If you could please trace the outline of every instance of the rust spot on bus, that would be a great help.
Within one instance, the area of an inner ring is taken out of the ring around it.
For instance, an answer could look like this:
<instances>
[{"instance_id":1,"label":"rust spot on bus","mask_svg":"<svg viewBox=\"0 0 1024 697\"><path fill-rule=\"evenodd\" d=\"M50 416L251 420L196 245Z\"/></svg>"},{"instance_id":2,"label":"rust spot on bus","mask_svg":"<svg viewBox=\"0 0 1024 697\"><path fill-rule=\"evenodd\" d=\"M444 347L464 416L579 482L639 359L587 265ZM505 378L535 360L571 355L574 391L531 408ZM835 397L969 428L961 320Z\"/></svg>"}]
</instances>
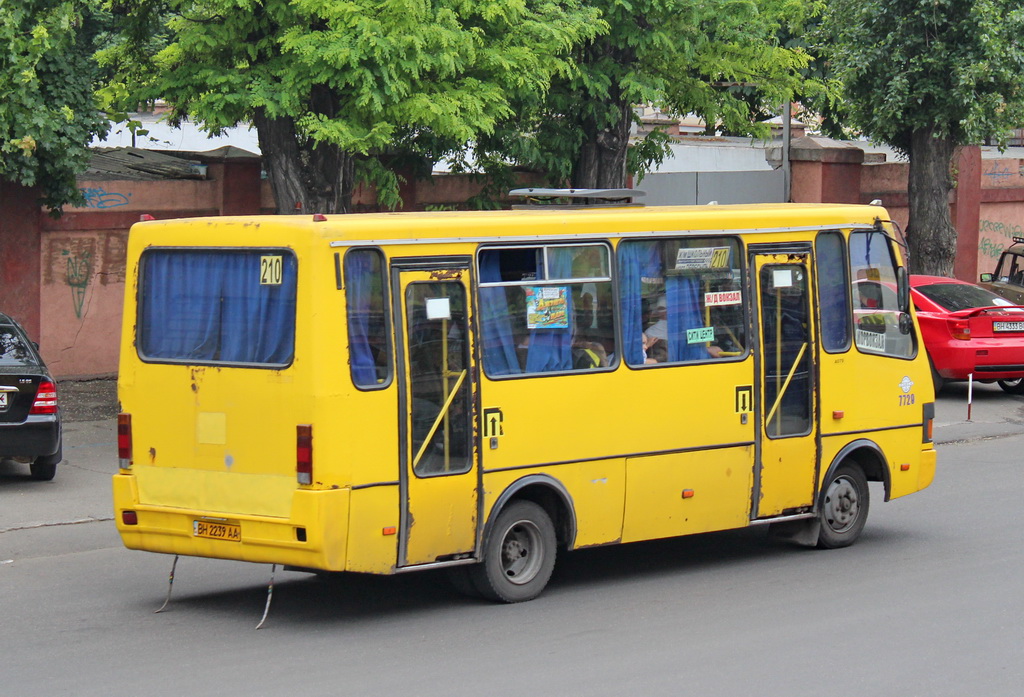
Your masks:
<instances>
[{"instance_id":1,"label":"rust spot on bus","mask_svg":"<svg viewBox=\"0 0 1024 697\"><path fill-rule=\"evenodd\" d=\"M437 281L446 280L461 280L463 272L463 270L434 270L430 272L430 278Z\"/></svg>"}]
</instances>

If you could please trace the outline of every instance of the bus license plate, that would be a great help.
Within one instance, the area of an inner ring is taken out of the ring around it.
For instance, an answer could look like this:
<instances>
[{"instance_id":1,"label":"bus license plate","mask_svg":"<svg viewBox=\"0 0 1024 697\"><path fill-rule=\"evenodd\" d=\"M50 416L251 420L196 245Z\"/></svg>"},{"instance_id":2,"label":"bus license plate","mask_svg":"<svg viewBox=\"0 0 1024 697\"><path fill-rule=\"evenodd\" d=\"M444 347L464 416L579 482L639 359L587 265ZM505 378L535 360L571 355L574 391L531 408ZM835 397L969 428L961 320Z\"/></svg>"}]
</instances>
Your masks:
<instances>
[{"instance_id":1,"label":"bus license plate","mask_svg":"<svg viewBox=\"0 0 1024 697\"><path fill-rule=\"evenodd\" d=\"M241 530L239 525L211 521L199 520L194 520L193 523L194 536L213 539L219 539L231 541L241 541Z\"/></svg>"},{"instance_id":2,"label":"bus license plate","mask_svg":"<svg viewBox=\"0 0 1024 697\"><path fill-rule=\"evenodd\" d=\"M993 323L993 330L999 332L1024 332L1024 322L1018 321L1011 322L1005 321L997 321Z\"/></svg>"}]
</instances>

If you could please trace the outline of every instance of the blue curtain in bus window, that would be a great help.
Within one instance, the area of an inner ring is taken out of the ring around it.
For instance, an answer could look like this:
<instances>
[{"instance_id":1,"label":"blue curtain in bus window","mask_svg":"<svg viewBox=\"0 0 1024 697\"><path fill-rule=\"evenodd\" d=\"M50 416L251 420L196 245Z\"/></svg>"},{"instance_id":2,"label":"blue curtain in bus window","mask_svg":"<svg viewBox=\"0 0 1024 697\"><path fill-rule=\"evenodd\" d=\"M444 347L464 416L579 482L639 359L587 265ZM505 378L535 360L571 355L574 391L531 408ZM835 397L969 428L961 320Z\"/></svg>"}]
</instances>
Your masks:
<instances>
[{"instance_id":1,"label":"blue curtain in bus window","mask_svg":"<svg viewBox=\"0 0 1024 697\"><path fill-rule=\"evenodd\" d=\"M483 343L482 351L486 372L491 375L517 374L521 372L509 315L509 310L505 287L481 287L479 291L481 303ZM499 250L485 250L479 256L481 283L501 282Z\"/></svg>"},{"instance_id":2,"label":"blue curtain in bus window","mask_svg":"<svg viewBox=\"0 0 1024 697\"><path fill-rule=\"evenodd\" d=\"M572 324L573 313L571 293L566 284L566 314L569 326L565 328L542 328L530 330L530 339L527 352L526 372L544 372L565 371L573 369L572 342L573 329ZM556 278L567 279L572 278L572 254L549 254L548 262L550 266L549 275Z\"/></svg>"},{"instance_id":3,"label":"blue curtain in bus window","mask_svg":"<svg viewBox=\"0 0 1024 697\"><path fill-rule=\"evenodd\" d=\"M816 243L816 266L819 291L821 335L823 348L827 351L840 351L848 347L850 336L850 304L849 299L850 285L847 278L847 266L844 256L844 248L842 236L838 233L823 233L818 236Z\"/></svg>"},{"instance_id":4,"label":"blue curtain in bus window","mask_svg":"<svg viewBox=\"0 0 1024 697\"><path fill-rule=\"evenodd\" d=\"M221 361L248 363L285 364L291 361L293 343L295 296L295 260L293 256L277 252L247 253L227 254L229 261L225 264L221 322ZM281 257L282 276L280 284L260 284L262 256Z\"/></svg>"},{"instance_id":5,"label":"blue curtain in bus window","mask_svg":"<svg viewBox=\"0 0 1024 697\"><path fill-rule=\"evenodd\" d=\"M156 251L147 255L144 272L140 326L140 350L145 357L210 362L284 365L291 360L294 344L296 265L295 256L274 250L266 252L184 252ZM261 260L262 256L281 257L282 275L280 284L261 284Z\"/></svg>"},{"instance_id":6,"label":"blue curtain in bus window","mask_svg":"<svg viewBox=\"0 0 1024 697\"><path fill-rule=\"evenodd\" d=\"M688 343L687 331L704 326L700 311L701 304L699 280L678 275L667 275L666 280L667 322L668 340L668 360L672 362L700 360L709 357L705 343Z\"/></svg>"},{"instance_id":7,"label":"blue curtain in bus window","mask_svg":"<svg viewBox=\"0 0 1024 697\"><path fill-rule=\"evenodd\" d=\"M367 387L377 385L376 367L370 343L369 328L374 280L379 276L378 253L372 250L352 250L344 257L345 275L346 302L348 310L348 324L350 363L352 379L357 386Z\"/></svg>"},{"instance_id":8,"label":"blue curtain in bus window","mask_svg":"<svg viewBox=\"0 0 1024 697\"><path fill-rule=\"evenodd\" d=\"M654 278L661 277L663 273L659 244L654 242L624 242L618 247L620 291L620 299L623 333L623 354L628 365L644 365L644 354L642 341L643 325L642 300L642 278L647 277Z\"/></svg>"},{"instance_id":9,"label":"blue curtain in bus window","mask_svg":"<svg viewBox=\"0 0 1024 697\"><path fill-rule=\"evenodd\" d=\"M214 360L219 348L220 304L222 280L220 273L222 261L212 254L155 251L147 254L144 258L139 314L139 349L142 355L149 358L183 359L201 361Z\"/></svg>"}]
</instances>

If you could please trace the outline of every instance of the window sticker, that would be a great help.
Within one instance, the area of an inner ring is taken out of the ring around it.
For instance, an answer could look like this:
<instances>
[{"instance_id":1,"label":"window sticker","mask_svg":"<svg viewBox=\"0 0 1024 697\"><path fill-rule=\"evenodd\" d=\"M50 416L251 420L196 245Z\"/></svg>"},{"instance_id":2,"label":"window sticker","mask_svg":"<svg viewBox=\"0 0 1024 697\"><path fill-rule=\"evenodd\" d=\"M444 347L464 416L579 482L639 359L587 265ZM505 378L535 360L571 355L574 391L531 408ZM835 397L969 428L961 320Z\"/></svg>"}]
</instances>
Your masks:
<instances>
[{"instance_id":1,"label":"window sticker","mask_svg":"<svg viewBox=\"0 0 1024 697\"><path fill-rule=\"evenodd\" d=\"M434 320L442 319L443 320L450 320L452 316L450 306L450 299L447 297L441 297L437 298L426 298L425 306L427 319Z\"/></svg>"},{"instance_id":2,"label":"window sticker","mask_svg":"<svg viewBox=\"0 0 1024 697\"><path fill-rule=\"evenodd\" d=\"M885 334L874 331L867 331L858 327L855 334L856 345L860 348L869 351L884 352L886 348L885 341Z\"/></svg>"},{"instance_id":3,"label":"window sticker","mask_svg":"<svg viewBox=\"0 0 1024 697\"><path fill-rule=\"evenodd\" d=\"M717 247L687 248L683 247L677 251L675 266L676 271L695 271L724 269L729 268L729 247Z\"/></svg>"},{"instance_id":4,"label":"window sticker","mask_svg":"<svg viewBox=\"0 0 1024 697\"><path fill-rule=\"evenodd\" d=\"M793 273L792 269L774 269L772 272L772 288L788 288L793 286Z\"/></svg>"},{"instance_id":5,"label":"window sticker","mask_svg":"<svg viewBox=\"0 0 1024 697\"><path fill-rule=\"evenodd\" d=\"M260 285L281 285L283 278L283 258L279 255L267 256L260 256Z\"/></svg>"},{"instance_id":6,"label":"window sticker","mask_svg":"<svg viewBox=\"0 0 1024 697\"><path fill-rule=\"evenodd\" d=\"M687 344L703 343L713 341L715 338L715 332L714 327L701 327L699 328L686 330Z\"/></svg>"},{"instance_id":7,"label":"window sticker","mask_svg":"<svg viewBox=\"0 0 1024 697\"><path fill-rule=\"evenodd\" d=\"M704 293L704 303L706 307L715 306L719 306L738 305L742 304L742 292L738 290L732 291L710 292Z\"/></svg>"},{"instance_id":8,"label":"window sticker","mask_svg":"<svg viewBox=\"0 0 1024 697\"><path fill-rule=\"evenodd\" d=\"M525 287L525 298L528 329L565 329L569 327L568 318L568 288L563 286L557 287Z\"/></svg>"}]
</instances>

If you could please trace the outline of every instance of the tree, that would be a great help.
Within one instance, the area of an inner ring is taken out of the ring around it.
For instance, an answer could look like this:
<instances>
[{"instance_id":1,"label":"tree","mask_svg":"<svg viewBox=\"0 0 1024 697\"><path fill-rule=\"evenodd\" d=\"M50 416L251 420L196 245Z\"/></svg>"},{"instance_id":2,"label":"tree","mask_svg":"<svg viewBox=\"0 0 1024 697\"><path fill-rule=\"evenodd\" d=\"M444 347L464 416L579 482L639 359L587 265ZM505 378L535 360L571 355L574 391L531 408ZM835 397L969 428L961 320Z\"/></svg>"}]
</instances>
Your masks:
<instances>
[{"instance_id":1,"label":"tree","mask_svg":"<svg viewBox=\"0 0 1024 697\"><path fill-rule=\"evenodd\" d=\"M823 24L827 52L844 92L844 101L852 122L870 137L894 147L909 158L909 222L907 232L911 272L951 276L956 247L956 232L950 217L948 197L955 178L950 166L958 146L978 143L987 138L1005 138L1008 129L1024 124L1024 13L1018 0L837 0L830 7Z\"/></svg>"},{"instance_id":2,"label":"tree","mask_svg":"<svg viewBox=\"0 0 1024 697\"><path fill-rule=\"evenodd\" d=\"M0 178L26 186L39 186L43 202L58 215L66 203L79 203L83 200L75 177L87 168L89 160L88 146L94 136L106 134L107 120L95 104L92 80L96 70L91 58L96 28L93 5L85 0L0 0Z\"/></svg>"},{"instance_id":3,"label":"tree","mask_svg":"<svg viewBox=\"0 0 1024 697\"><path fill-rule=\"evenodd\" d=\"M513 116L513 103L545 92L552 78L571 69L566 57L571 47L594 36L603 26L594 13L572 0L434 0L164 0L114 0L124 21L124 41L102 53L103 63L117 67L122 80L103 92L111 105L130 106L134 100L165 99L172 107L172 122L190 117L213 133L245 121L255 125L268 174L281 212L347 212L357 180L373 182L384 203L397 203L397 161L436 159L493 130L498 121ZM171 43L150 60L142 44L165 26Z\"/></svg>"},{"instance_id":4,"label":"tree","mask_svg":"<svg viewBox=\"0 0 1024 697\"><path fill-rule=\"evenodd\" d=\"M611 29L576 49L573 56L579 70L558 79L541 104L528 104L520 113L539 115L532 124L515 123L480 142L478 155L485 164L497 163L505 155L514 162L546 173L553 183L570 183L575 187L621 188L629 174L642 173L666 153L666 137L658 131L630 147L630 132L637 105L654 104L676 114L699 113L713 129L716 125L735 133L766 135L769 127L757 122L758 112L770 104L773 111L789 100L802 81L800 70L807 65L808 57L801 47L787 48L776 38L781 27L798 27L814 6L809 0L708 0L698 3L682 0L592 0L587 4L599 10Z\"/></svg>"}]
</instances>

